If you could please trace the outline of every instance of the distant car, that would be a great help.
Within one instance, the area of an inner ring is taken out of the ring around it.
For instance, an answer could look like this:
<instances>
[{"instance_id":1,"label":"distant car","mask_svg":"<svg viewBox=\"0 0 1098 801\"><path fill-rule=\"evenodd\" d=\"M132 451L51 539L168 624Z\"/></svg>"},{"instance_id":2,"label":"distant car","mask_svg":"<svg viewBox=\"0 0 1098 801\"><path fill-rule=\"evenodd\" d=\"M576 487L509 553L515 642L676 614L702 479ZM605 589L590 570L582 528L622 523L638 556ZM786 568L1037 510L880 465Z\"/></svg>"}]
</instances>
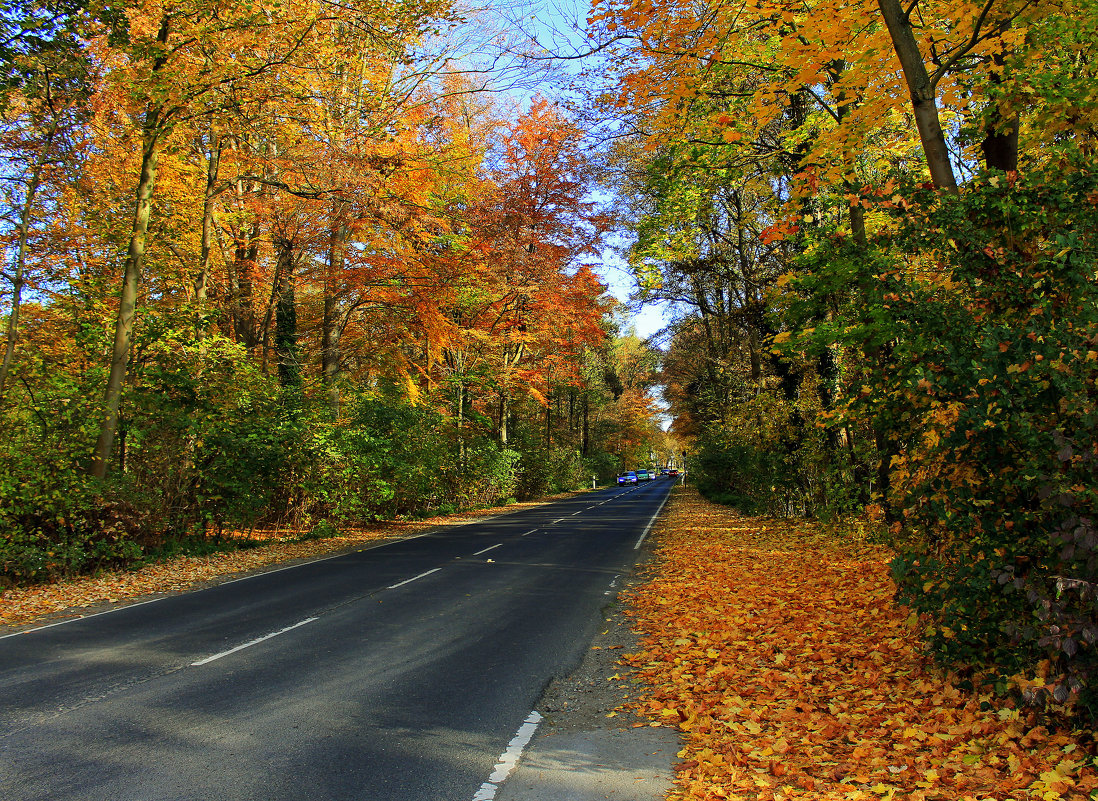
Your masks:
<instances>
[{"instance_id":1,"label":"distant car","mask_svg":"<svg viewBox=\"0 0 1098 801\"><path fill-rule=\"evenodd\" d=\"M617 475L617 484L619 485L638 484L638 476L636 472L632 471L626 471Z\"/></svg>"},{"instance_id":2,"label":"distant car","mask_svg":"<svg viewBox=\"0 0 1098 801\"><path fill-rule=\"evenodd\" d=\"M651 480L652 476L648 470L642 469L636 470L636 473L638 482L646 482Z\"/></svg>"},{"instance_id":3,"label":"distant car","mask_svg":"<svg viewBox=\"0 0 1098 801\"><path fill-rule=\"evenodd\" d=\"M662 468L659 472L660 476L665 476L670 475L672 469L668 468Z\"/></svg>"},{"instance_id":4,"label":"distant car","mask_svg":"<svg viewBox=\"0 0 1098 801\"><path fill-rule=\"evenodd\" d=\"M679 475L679 471L676 469L671 469L667 472L669 476L674 477Z\"/></svg>"}]
</instances>

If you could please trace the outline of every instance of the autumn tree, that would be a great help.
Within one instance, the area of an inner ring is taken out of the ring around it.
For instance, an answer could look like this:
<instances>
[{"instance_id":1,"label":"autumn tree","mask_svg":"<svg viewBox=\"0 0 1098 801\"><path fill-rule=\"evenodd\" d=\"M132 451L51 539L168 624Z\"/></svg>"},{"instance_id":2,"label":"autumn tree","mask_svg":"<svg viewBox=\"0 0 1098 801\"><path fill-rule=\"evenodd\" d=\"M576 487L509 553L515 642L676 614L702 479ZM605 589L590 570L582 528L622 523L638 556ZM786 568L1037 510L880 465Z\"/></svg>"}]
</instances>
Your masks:
<instances>
[{"instance_id":1,"label":"autumn tree","mask_svg":"<svg viewBox=\"0 0 1098 801\"><path fill-rule=\"evenodd\" d=\"M301 66L328 31L347 22L363 22L361 29L367 42L382 40L390 48L417 34L438 8L419 6L412 10L399 6L382 9L367 5L335 9L323 6L225 7L214 5L160 7L146 4L130 10L124 68L110 72L108 87L127 108L140 132L141 164L137 183L132 232L126 256L110 372L104 397L105 414L92 461L92 474L103 477L116 430L122 386L128 359L158 160L165 140L181 121L208 113L220 90L229 85L245 93L258 90ZM103 48L103 58L112 56L111 44L101 35L94 46ZM261 35L263 47L241 46Z\"/></svg>"},{"instance_id":2,"label":"autumn tree","mask_svg":"<svg viewBox=\"0 0 1098 801\"><path fill-rule=\"evenodd\" d=\"M1086 216L1095 130L1092 61L1085 53L1095 40L1092 3L973 2L939 6L883 0L690 5L675 0L596 2L590 19L592 47L605 57L588 74L600 84L599 107L623 120L618 129L634 180L626 185L637 237L633 252L641 292L664 292L683 308L668 355L668 395L682 413L684 428L713 434L712 469L766 476L752 453L790 457L772 476L799 476L829 488L842 509L864 508L915 546L895 565L904 599L935 619L928 633L936 653L949 660L993 662L996 670L1033 670L1043 657L1056 668L1043 697L1092 704L1093 652L1080 644L1094 628L1089 571L1093 556L1085 480L1062 492L1060 512L1048 504L1073 466L1090 394L1073 380L1086 366L1057 360L1059 379L1036 379L1036 395L1013 380L1053 358L1004 341L1005 329L1026 330L1031 344L1057 342L1061 353L1086 353L1092 293L1078 285L1075 267L1089 262L1069 209ZM745 230L754 247L774 245L770 285L759 294L761 353L779 350L781 360L708 361L716 305L695 290L714 275L713 221L750 175L763 202ZM788 450L783 410L757 404L785 397L811 427L824 433ZM734 426L705 423L730 407ZM757 377L790 390L766 396ZM1013 424L995 416L1003 403L1011 406ZM1054 314L1044 304L1053 295L1065 302ZM1052 319L1068 320L1075 340ZM1039 298L1022 285L1048 287ZM719 387L736 388L731 405ZM999 512L1020 509L1025 522ZM1064 457L1039 469L1030 462ZM744 410L762 412L749 424ZM751 497L727 498L750 506Z\"/></svg>"}]
</instances>

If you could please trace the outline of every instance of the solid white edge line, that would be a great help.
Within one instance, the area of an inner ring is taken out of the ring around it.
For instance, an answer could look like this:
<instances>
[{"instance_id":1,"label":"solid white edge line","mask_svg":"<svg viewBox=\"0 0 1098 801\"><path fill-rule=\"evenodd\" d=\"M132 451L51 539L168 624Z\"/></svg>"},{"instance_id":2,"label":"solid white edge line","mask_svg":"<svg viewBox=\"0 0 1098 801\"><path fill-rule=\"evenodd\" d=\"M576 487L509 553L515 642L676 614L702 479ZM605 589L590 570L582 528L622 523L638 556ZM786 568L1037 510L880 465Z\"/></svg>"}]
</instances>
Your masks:
<instances>
[{"instance_id":1,"label":"solid white edge line","mask_svg":"<svg viewBox=\"0 0 1098 801\"><path fill-rule=\"evenodd\" d=\"M472 801L493 801L500 785L505 781L515 767L535 733L542 719L541 715L536 711L532 711L518 730L497 762L492 773L473 796Z\"/></svg>"},{"instance_id":2,"label":"solid white edge line","mask_svg":"<svg viewBox=\"0 0 1098 801\"><path fill-rule=\"evenodd\" d=\"M649 521L637 542L634 546L633 550L639 550L641 546L666 503L670 497L670 493L668 493L663 500L655 513Z\"/></svg>"},{"instance_id":3,"label":"solid white edge line","mask_svg":"<svg viewBox=\"0 0 1098 801\"><path fill-rule=\"evenodd\" d=\"M4 639L31 633L55 627L112 613L124 608L132 608L158 602L172 596L166 595L162 597L130 604L125 606L85 615L78 615L68 619L49 624L23 630L0 636L0 639Z\"/></svg>"},{"instance_id":4,"label":"solid white edge line","mask_svg":"<svg viewBox=\"0 0 1098 801\"><path fill-rule=\"evenodd\" d=\"M204 659L192 662L190 666L201 666L234 653L275 637L304 625L315 621L319 619L318 617L310 617L279 630L260 637L225 651L213 655Z\"/></svg>"},{"instance_id":5,"label":"solid white edge line","mask_svg":"<svg viewBox=\"0 0 1098 801\"><path fill-rule=\"evenodd\" d=\"M405 580L385 588L390 590L398 588L439 571L443 568L435 568L408 579Z\"/></svg>"},{"instance_id":6,"label":"solid white edge line","mask_svg":"<svg viewBox=\"0 0 1098 801\"><path fill-rule=\"evenodd\" d=\"M86 615L79 615L72 618L3 635L0 635L0 639L18 636L32 633L46 629L117 612L164 600L170 597L174 597L174 594L140 602L126 604L100 612ZM219 582L216 586L224 586L306 566L312 564L346 556L345 552L333 554L310 559L304 562L270 570L262 570L248 575ZM360 553L366 550L371 550L427 536L432 532L423 533L375 544L356 551Z\"/></svg>"},{"instance_id":7,"label":"solid white edge line","mask_svg":"<svg viewBox=\"0 0 1098 801\"><path fill-rule=\"evenodd\" d=\"M475 556L483 554L496 548L501 547L503 543L498 543L494 545L486 548L485 548L480 551L474 553L473 555Z\"/></svg>"}]
</instances>

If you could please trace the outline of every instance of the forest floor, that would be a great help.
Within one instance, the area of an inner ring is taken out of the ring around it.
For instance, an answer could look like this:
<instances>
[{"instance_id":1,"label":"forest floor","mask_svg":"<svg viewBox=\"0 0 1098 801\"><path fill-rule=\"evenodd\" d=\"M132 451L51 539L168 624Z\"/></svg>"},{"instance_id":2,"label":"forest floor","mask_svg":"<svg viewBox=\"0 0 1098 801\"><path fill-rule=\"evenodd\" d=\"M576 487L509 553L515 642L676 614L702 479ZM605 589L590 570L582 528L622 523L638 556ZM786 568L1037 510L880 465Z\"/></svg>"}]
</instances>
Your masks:
<instances>
[{"instance_id":1,"label":"forest floor","mask_svg":"<svg viewBox=\"0 0 1098 801\"><path fill-rule=\"evenodd\" d=\"M1058 731L999 697L961 690L922 653L910 614L892 603L895 590L887 566L893 554L885 547L841 539L804 521L741 517L729 508L709 503L691 490L677 490L653 533L657 546L652 577L623 598L640 633L640 649L624 657L621 675L648 685L638 706L645 719L631 725L668 725L685 738L671 799L679 801L802 799L938 799L942 801L1026 799L1098 799L1098 782L1092 732Z\"/></svg>"}]
</instances>

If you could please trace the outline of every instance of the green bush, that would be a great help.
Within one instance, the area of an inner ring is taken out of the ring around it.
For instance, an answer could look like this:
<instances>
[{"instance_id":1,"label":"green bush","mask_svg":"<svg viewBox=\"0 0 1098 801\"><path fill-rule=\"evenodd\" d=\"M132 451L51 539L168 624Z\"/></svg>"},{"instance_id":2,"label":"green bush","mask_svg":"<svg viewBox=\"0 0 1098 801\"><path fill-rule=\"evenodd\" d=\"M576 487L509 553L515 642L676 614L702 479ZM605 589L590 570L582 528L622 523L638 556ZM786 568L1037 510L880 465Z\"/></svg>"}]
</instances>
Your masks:
<instances>
[{"instance_id":1,"label":"green bush","mask_svg":"<svg viewBox=\"0 0 1098 801\"><path fill-rule=\"evenodd\" d=\"M893 564L900 600L928 617L927 642L942 661L1047 676L1046 689L1027 698L1034 703L1075 701L1092 715L1098 696L1098 538L1093 525L1098 509L1098 456L1093 443L1098 424L1098 240L1098 177L1086 169L1045 177L991 175L954 196L917 189L907 194L897 233L856 260L849 257L850 245L837 246L837 258L829 265L825 249L813 255L813 274L801 287L816 296L829 280L834 291L845 282L851 303L809 337L819 345L853 348L865 356L851 382L860 389L851 401L847 417L884 433L891 452L890 502L897 517L896 529L915 543Z\"/></svg>"}]
</instances>

